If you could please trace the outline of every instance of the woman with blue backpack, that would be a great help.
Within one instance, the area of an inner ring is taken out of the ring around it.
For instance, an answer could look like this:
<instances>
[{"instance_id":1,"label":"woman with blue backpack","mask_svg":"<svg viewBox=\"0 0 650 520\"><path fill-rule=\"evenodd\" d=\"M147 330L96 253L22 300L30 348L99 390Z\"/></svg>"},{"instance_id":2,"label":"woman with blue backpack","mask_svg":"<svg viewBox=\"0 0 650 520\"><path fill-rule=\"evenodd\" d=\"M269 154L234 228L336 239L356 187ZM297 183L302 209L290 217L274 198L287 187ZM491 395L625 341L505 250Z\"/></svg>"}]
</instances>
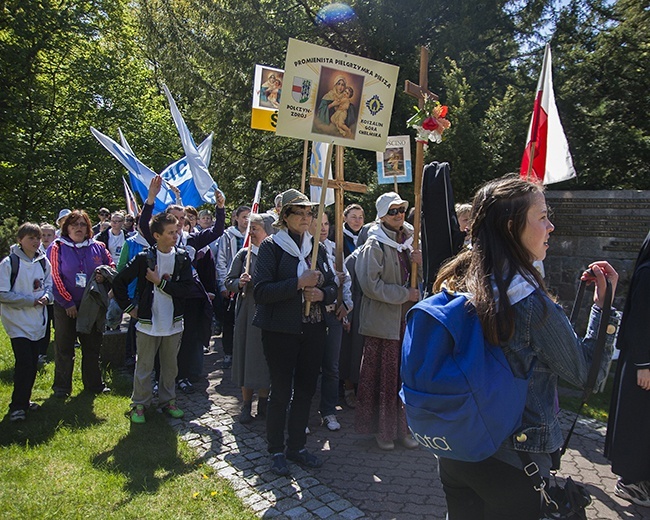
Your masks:
<instances>
[{"instance_id":1,"label":"woman with blue backpack","mask_svg":"<svg viewBox=\"0 0 650 520\"><path fill-rule=\"evenodd\" d=\"M475 312L487 342L501 349L515 377L528 381L521 426L504 440L492 455L480 461L460 460L439 455L439 468L448 507L449 520L536 520L540 518L542 494L533 487L532 481L523 469L527 461L536 463L542 476L548 479L553 456L562 447L562 435L557 416L557 386L559 377L578 387L586 386L608 280L614 291L618 278L617 272L605 260L590 264L591 273L581 275L597 286L585 338L578 338L561 306L551 298L533 262L544 260L554 226L550 221L542 187L511 175L489 182L478 190L473 200L470 227L471 245L440 269L433 292L464 293L470 303L469 312ZM612 351L618 317L613 312L600 368L599 379L603 380ZM440 441L426 437L422 442Z\"/></svg>"}]
</instances>

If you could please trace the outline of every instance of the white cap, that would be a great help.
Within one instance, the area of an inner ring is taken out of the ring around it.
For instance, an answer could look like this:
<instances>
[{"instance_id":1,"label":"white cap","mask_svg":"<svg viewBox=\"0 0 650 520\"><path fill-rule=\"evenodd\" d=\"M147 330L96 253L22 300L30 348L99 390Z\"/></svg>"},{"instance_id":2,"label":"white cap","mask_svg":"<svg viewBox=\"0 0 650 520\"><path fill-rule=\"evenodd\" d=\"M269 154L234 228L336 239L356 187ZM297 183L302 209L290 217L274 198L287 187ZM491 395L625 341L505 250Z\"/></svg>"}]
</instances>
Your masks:
<instances>
[{"instance_id":1,"label":"white cap","mask_svg":"<svg viewBox=\"0 0 650 520\"><path fill-rule=\"evenodd\" d=\"M57 225L60 225L60 221L64 218L71 213L71 210L66 208L67 209L62 209L59 213L56 221Z\"/></svg>"},{"instance_id":2,"label":"white cap","mask_svg":"<svg viewBox=\"0 0 650 520\"><path fill-rule=\"evenodd\" d=\"M393 192L388 192L381 195L376 201L377 218L379 219L386 215L388 211L391 206L396 205L404 206L405 209L407 209L409 204L408 201L402 199L397 193Z\"/></svg>"}]
</instances>

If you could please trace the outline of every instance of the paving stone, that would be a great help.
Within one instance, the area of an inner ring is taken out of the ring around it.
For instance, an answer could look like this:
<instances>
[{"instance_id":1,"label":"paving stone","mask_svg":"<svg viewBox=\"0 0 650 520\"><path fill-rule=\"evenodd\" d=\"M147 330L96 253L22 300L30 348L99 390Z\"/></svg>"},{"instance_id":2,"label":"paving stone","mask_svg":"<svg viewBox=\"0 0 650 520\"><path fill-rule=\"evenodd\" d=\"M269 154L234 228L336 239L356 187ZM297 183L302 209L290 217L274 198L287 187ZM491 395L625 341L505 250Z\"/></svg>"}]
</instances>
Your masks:
<instances>
[{"instance_id":1,"label":"paving stone","mask_svg":"<svg viewBox=\"0 0 650 520\"><path fill-rule=\"evenodd\" d=\"M356 507L351 507L347 509L339 512L336 515L340 518L348 520L354 520L365 517L364 513Z\"/></svg>"},{"instance_id":2,"label":"paving stone","mask_svg":"<svg viewBox=\"0 0 650 520\"><path fill-rule=\"evenodd\" d=\"M342 499L338 499L338 500L327 502L327 506L334 510L335 511L339 512L349 508L353 506L352 505L348 500Z\"/></svg>"},{"instance_id":3,"label":"paving stone","mask_svg":"<svg viewBox=\"0 0 650 520\"><path fill-rule=\"evenodd\" d=\"M294 498L287 497L280 500L274 505L276 509L281 512L285 512L289 510L297 507L300 505L300 501Z\"/></svg>"},{"instance_id":4,"label":"paving stone","mask_svg":"<svg viewBox=\"0 0 650 520\"><path fill-rule=\"evenodd\" d=\"M332 517L335 513L333 510L326 506L324 506L320 508L313 511L313 514L319 518L326 519Z\"/></svg>"},{"instance_id":5,"label":"paving stone","mask_svg":"<svg viewBox=\"0 0 650 520\"><path fill-rule=\"evenodd\" d=\"M314 406L309 423L312 433L308 439L308 448L322 456L327 463L321 468L312 470L290 463L291 477L279 477L270 472L264 426L262 422L255 421L249 425L241 425L236 420L240 407L238 397L240 390L215 366L220 356L205 356L205 366L209 373L207 380L196 385L200 391L188 396L180 396L179 405L187 412L184 420L167 419L178 435L201 455L205 463L231 483L237 494L260 518L324 518L356 520L360 518L414 520L425 518L442 519L445 515L446 507L435 458L421 450L405 450L399 447L391 453L377 450L373 436L354 434L354 411L343 406L336 414L342 425L341 431L333 433L321 427L317 411ZM613 497L612 490L617 480L603 454L603 442L607 426L592 420L579 419L570 448L563 461L561 477L571 476L589 486L595 501L587 510L590 520L615 520L621 518L644 518L645 510ZM574 415L561 411L559 417L564 432L571 426Z\"/></svg>"},{"instance_id":6,"label":"paving stone","mask_svg":"<svg viewBox=\"0 0 650 520\"><path fill-rule=\"evenodd\" d=\"M309 513L304 507L300 506L286 511L285 510L284 514L287 518L296 519L298 519L304 516L309 514Z\"/></svg>"},{"instance_id":7,"label":"paving stone","mask_svg":"<svg viewBox=\"0 0 650 520\"><path fill-rule=\"evenodd\" d=\"M319 485L321 483L315 478L311 477L307 477L305 478L301 478L297 480L298 485L302 488L305 489Z\"/></svg>"}]
</instances>

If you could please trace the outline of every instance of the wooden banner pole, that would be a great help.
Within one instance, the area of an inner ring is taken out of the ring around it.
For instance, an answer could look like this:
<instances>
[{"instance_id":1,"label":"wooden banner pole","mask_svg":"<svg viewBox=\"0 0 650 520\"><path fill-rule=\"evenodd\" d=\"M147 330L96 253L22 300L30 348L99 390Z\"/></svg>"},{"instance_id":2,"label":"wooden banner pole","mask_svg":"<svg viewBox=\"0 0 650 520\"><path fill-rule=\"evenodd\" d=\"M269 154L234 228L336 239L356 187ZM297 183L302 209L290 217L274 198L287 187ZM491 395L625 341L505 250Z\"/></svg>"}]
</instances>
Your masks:
<instances>
[{"instance_id":1,"label":"wooden banner pole","mask_svg":"<svg viewBox=\"0 0 650 520\"><path fill-rule=\"evenodd\" d=\"M317 264L319 245L319 238L322 225L322 216L323 216L327 190L326 183L323 183L326 185L321 187L321 193L317 218L317 224L313 242L311 265L310 269L314 271L317 270ZM333 147L333 143L329 143L326 158L324 173L325 180L327 178L331 165ZM307 300L305 307L305 315L308 316L310 314L311 302Z\"/></svg>"}]
</instances>

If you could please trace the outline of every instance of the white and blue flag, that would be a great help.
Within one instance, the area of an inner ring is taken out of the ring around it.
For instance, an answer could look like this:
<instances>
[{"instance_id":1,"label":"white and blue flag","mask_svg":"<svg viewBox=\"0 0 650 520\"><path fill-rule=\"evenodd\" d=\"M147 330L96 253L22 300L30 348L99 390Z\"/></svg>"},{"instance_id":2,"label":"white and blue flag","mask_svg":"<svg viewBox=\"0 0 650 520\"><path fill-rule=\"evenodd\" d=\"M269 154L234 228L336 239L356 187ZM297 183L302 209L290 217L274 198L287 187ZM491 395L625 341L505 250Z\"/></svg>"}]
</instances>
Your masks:
<instances>
[{"instance_id":1,"label":"white and blue flag","mask_svg":"<svg viewBox=\"0 0 650 520\"><path fill-rule=\"evenodd\" d=\"M102 145L128 170L131 183L133 190L138 192L143 200L147 200L149 186L156 173L143 164L133 153L122 146L106 135L91 127L91 132ZM174 203L174 198L173 194L164 184L156 198L154 206L154 213L163 212L168 205Z\"/></svg>"},{"instance_id":2,"label":"white and blue flag","mask_svg":"<svg viewBox=\"0 0 650 520\"><path fill-rule=\"evenodd\" d=\"M186 181L179 181L177 176L181 175L182 171L180 163L184 160L189 172L189 177L192 181L192 188L202 201L213 204L217 203L215 193L218 187L208 170L211 154L212 133L208 138L211 145L202 151L195 143L188 129L168 88L163 84L163 88L169 102L172 116L178 131L185 154L185 158L168 167L162 175L175 165L179 167L170 171L168 180L180 189L184 203L197 206L203 203L193 204L189 201L190 193L188 185L188 200L181 187ZM193 190L191 195L195 195Z\"/></svg>"}]
</instances>

